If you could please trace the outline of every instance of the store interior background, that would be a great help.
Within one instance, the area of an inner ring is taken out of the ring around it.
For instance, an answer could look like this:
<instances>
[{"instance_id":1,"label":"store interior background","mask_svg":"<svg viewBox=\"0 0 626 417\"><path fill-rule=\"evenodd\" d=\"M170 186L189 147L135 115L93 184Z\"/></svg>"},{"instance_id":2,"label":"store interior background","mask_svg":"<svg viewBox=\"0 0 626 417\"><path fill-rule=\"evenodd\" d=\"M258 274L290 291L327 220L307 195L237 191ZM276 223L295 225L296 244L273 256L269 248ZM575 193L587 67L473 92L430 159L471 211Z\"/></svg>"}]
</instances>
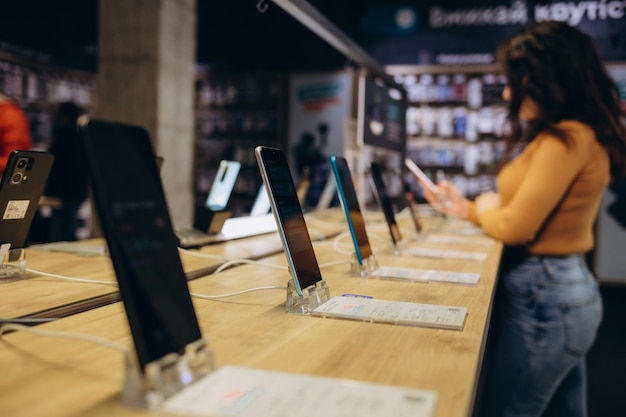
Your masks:
<instances>
[{"instance_id":1,"label":"store interior background","mask_svg":"<svg viewBox=\"0 0 626 417\"><path fill-rule=\"evenodd\" d=\"M289 75L301 73L321 73L354 69L358 66L270 1L246 0L197 0L196 43L196 73L243 77L247 80L269 80L280 83L279 93L284 99L270 104L277 115L275 134L265 139L270 145L286 146L289 142L286 122L289 112L286 98ZM441 54L491 54L504 37L517 29L519 25L492 25L481 27L457 27L435 30L427 27L429 11L434 5L448 10L502 6L511 7L515 2L489 0L466 2L461 1L373 0L309 0L311 4L362 47L382 65L434 65ZM0 71L12 71L11 59L27 63L41 73L48 71L55 77L68 77L75 79L93 94L93 100L86 99L84 105L96 113L98 90L99 5L97 0L24 0L4 3L0 12ZM626 300L626 274L618 280L604 283L602 289L605 305L605 319L597 342L589 356L589 404L591 417L626 416L626 399L623 395L623 376L626 372L626 335L623 331ZM591 32L606 62L626 62L626 17L618 19L584 20L577 26ZM397 26L397 11L403 7L412 9L417 20L404 27ZM29 115L34 120L51 111L53 103L28 103L31 107ZM37 125L34 133L45 146L47 124ZM259 184L258 174L251 170L246 173L252 177L250 189ZM527 10L533 10L533 6L558 3L526 1ZM209 184L217 166L203 173ZM131 1L137 11L141 9L143 1ZM258 11L257 4L268 9L264 12ZM197 188L197 178L188 181ZM623 228L617 238L626 238Z\"/></svg>"}]
</instances>

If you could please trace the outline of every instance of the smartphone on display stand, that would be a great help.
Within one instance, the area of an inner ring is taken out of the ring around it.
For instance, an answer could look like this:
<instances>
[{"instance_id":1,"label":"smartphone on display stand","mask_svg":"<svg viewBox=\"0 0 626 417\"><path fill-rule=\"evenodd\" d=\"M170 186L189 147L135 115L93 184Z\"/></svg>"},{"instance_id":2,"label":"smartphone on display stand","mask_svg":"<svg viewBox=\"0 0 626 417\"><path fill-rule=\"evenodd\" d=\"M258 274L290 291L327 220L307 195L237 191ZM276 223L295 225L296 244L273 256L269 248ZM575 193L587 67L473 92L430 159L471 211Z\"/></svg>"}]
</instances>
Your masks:
<instances>
[{"instance_id":1,"label":"smartphone on display stand","mask_svg":"<svg viewBox=\"0 0 626 417\"><path fill-rule=\"evenodd\" d=\"M402 239L401 233L397 225L392 202L387 192L383 177L383 167L379 164L373 161L370 166L370 174L368 177L372 186L373 192L376 199L383 212L390 234L394 246L398 245Z\"/></svg>"},{"instance_id":2,"label":"smartphone on display stand","mask_svg":"<svg viewBox=\"0 0 626 417\"><path fill-rule=\"evenodd\" d=\"M221 160L217 173L212 185L205 205L212 210L217 211L225 210L235 185L241 166L240 162Z\"/></svg>"},{"instance_id":3,"label":"smartphone on display stand","mask_svg":"<svg viewBox=\"0 0 626 417\"><path fill-rule=\"evenodd\" d=\"M272 211L274 215L285 252L296 293L301 296L303 289L314 285L323 279L321 274L305 221L304 216L285 154L281 150L268 147L260 146L255 148L255 154L268 195Z\"/></svg>"},{"instance_id":4,"label":"smartphone on display stand","mask_svg":"<svg viewBox=\"0 0 626 417\"><path fill-rule=\"evenodd\" d=\"M420 184L424 186L430 190L437 199L439 203L447 207L449 203L446 199L441 193L437 187L429 177L420 169L418 165L413 162L410 158L405 158L405 165L415 177L419 180Z\"/></svg>"},{"instance_id":5,"label":"smartphone on display stand","mask_svg":"<svg viewBox=\"0 0 626 417\"><path fill-rule=\"evenodd\" d=\"M10 243L10 249L21 248L25 246L28 235L34 216L38 209L40 199L54 161L54 155L46 152L19 150L15 150L10 153L4 173L0 182L0 211L2 215L0 222L0 244Z\"/></svg>"},{"instance_id":6,"label":"smartphone on display stand","mask_svg":"<svg viewBox=\"0 0 626 417\"><path fill-rule=\"evenodd\" d=\"M187 345L202 338L177 248L177 242L171 222L151 142L147 131L140 127L95 120L83 117L79 121L79 134L85 147L95 205L108 246L135 346L139 367L142 372L147 364L157 360L169 353L182 353Z\"/></svg>"},{"instance_id":7,"label":"smartphone on display stand","mask_svg":"<svg viewBox=\"0 0 626 417\"><path fill-rule=\"evenodd\" d=\"M331 167L336 181L338 195L345 214L355 249L357 261L359 265L363 265L364 260L368 258L373 254L366 231L365 224L359 204L356 192L349 167L345 158L337 156L330 156Z\"/></svg>"}]
</instances>

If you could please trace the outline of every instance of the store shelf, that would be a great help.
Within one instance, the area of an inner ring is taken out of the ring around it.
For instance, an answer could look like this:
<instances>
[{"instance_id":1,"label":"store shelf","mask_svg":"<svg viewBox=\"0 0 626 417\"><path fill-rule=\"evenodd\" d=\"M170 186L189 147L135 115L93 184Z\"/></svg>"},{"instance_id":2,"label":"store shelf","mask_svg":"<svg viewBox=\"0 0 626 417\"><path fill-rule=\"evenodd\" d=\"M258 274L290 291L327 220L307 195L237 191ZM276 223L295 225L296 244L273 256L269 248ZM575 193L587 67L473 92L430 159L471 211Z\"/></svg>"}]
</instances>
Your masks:
<instances>
[{"instance_id":1,"label":"store shelf","mask_svg":"<svg viewBox=\"0 0 626 417\"><path fill-rule=\"evenodd\" d=\"M261 182L254 154L254 148L259 145L282 147L286 142L286 128L287 84L285 75L278 73L235 73L213 72L200 67L197 74L196 87L196 138L194 172L194 187L197 203L203 205L217 171L220 160L224 159L235 160L243 164L229 204L231 211L235 214L242 214L248 210Z\"/></svg>"},{"instance_id":2,"label":"store shelf","mask_svg":"<svg viewBox=\"0 0 626 417\"><path fill-rule=\"evenodd\" d=\"M498 72L497 66L481 66L472 67L414 66L387 67L387 71L393 75L397 82L402 83L408 92L410 103L407 113L407 155L433 176L437 173L454 182L464 195L471 198L483 192L494 188L495 177L504 148L504 130L507 108L502 96L505 80Z\"/></svg>"}]
</instances>

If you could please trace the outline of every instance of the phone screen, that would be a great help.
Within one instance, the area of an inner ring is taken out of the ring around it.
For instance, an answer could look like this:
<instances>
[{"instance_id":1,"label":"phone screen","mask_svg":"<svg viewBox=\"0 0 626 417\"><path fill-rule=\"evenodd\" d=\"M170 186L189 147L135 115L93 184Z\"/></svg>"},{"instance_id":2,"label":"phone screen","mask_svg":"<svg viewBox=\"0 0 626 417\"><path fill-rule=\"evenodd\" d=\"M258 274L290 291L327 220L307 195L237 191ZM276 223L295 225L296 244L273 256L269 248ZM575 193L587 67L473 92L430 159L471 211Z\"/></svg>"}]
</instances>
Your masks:
<instances>
[{"instance_id":1,"label":"phone screen","mask_svg":"<svg viewBox=\"0 0 626 417\"><path fill-rule=\"evenodd\" d=\"M80 130L87 154L96 206L107 242L117 278L141 369L148 363L158 359L171 352L182 352L186 345L202 338L177 249L177 243L170 219L151 143L147 132L139 127L82 119L80 123Z\"/></svg>"},{"instance_id":2,"label":"phone screen","mask_svg":"<svg viewBox=\"0 0 626 417\"><path fill-rule=\"evenodd\" d=\"M356 192L350 171L347 162L344 157L331 156L330 160L332 168L336 181L341 204L344 210L352 237L359 265L363 263L363 259L365 259L372 255L372 251L366 231L364 220L360 208Z\"/></svg>"},{"instance_id":3,"label":"phone screen","mask_svg":"<svg viewBox=\"0 0 626 417\"><path fill-rule=\"evenodd\" d=\"M314 284L322 279L322 278L297 194L285 155L281 150L267 147L256 147L255 152L263 180L268 191L273 212L279 227L280 234L297 291L301 295L301 290Z\"/></svg>"},{"instance_id":4,"label":"phone screen","mask_svg":"<svg viewBox=\"0 0 626 417\"><path fill-rule=\"evenodd\" d=\"M382 210L390 232L391 238L395 246L402 238L399 229L396 223L392 202L387 192L383 177L383 168L378 164L372 161L370 172L374 187L374 191Z\"/></svg>"},{"instance_id":5,"label":"phone screen","mask_svg":"<svg viewBox=\"0 0 626 417\"><path fill-rule=\"evenodd\" d=\"M241 165L238 161L228 161L222 160L208 196L206 204L211 210L218 211L226 209L229 200L233 190Z\"/></svg>"},{"instance_id":6,"label":"phone screen","mask_svg":"<svg viewBox=\"0 0 626 417\"><path fill-rule=\"evenodd\" d=\"M437 188L430 178L410 159L406 157L405 164L410 171L433 193L438 194L439 192Z\"/></svg>"}]
</instances>

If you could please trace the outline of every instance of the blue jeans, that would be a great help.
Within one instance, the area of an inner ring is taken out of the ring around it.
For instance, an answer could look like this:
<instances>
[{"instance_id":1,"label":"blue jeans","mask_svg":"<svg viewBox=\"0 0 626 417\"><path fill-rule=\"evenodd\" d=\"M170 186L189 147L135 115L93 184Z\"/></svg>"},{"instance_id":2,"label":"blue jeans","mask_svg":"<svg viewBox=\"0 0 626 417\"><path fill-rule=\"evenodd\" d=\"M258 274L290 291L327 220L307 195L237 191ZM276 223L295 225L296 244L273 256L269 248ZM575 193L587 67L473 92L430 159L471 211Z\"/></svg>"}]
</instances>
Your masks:
<instances>
[{"instance_id":1,"label":"blue jeans","mask_svg":"<svg viewBox=\"0 0 626 417\"><path fill-rule=\"evenodd\" d=\"M585 355L592 345L602 317L602 304L596 282L587 267L582 254L560 257L536 256L523 258L503 267L494 306L492 333L486 353L481 396L478 400L479 417L553 417L583 417L587 416L586 395Z\"/></svg>"}]
</instances>

